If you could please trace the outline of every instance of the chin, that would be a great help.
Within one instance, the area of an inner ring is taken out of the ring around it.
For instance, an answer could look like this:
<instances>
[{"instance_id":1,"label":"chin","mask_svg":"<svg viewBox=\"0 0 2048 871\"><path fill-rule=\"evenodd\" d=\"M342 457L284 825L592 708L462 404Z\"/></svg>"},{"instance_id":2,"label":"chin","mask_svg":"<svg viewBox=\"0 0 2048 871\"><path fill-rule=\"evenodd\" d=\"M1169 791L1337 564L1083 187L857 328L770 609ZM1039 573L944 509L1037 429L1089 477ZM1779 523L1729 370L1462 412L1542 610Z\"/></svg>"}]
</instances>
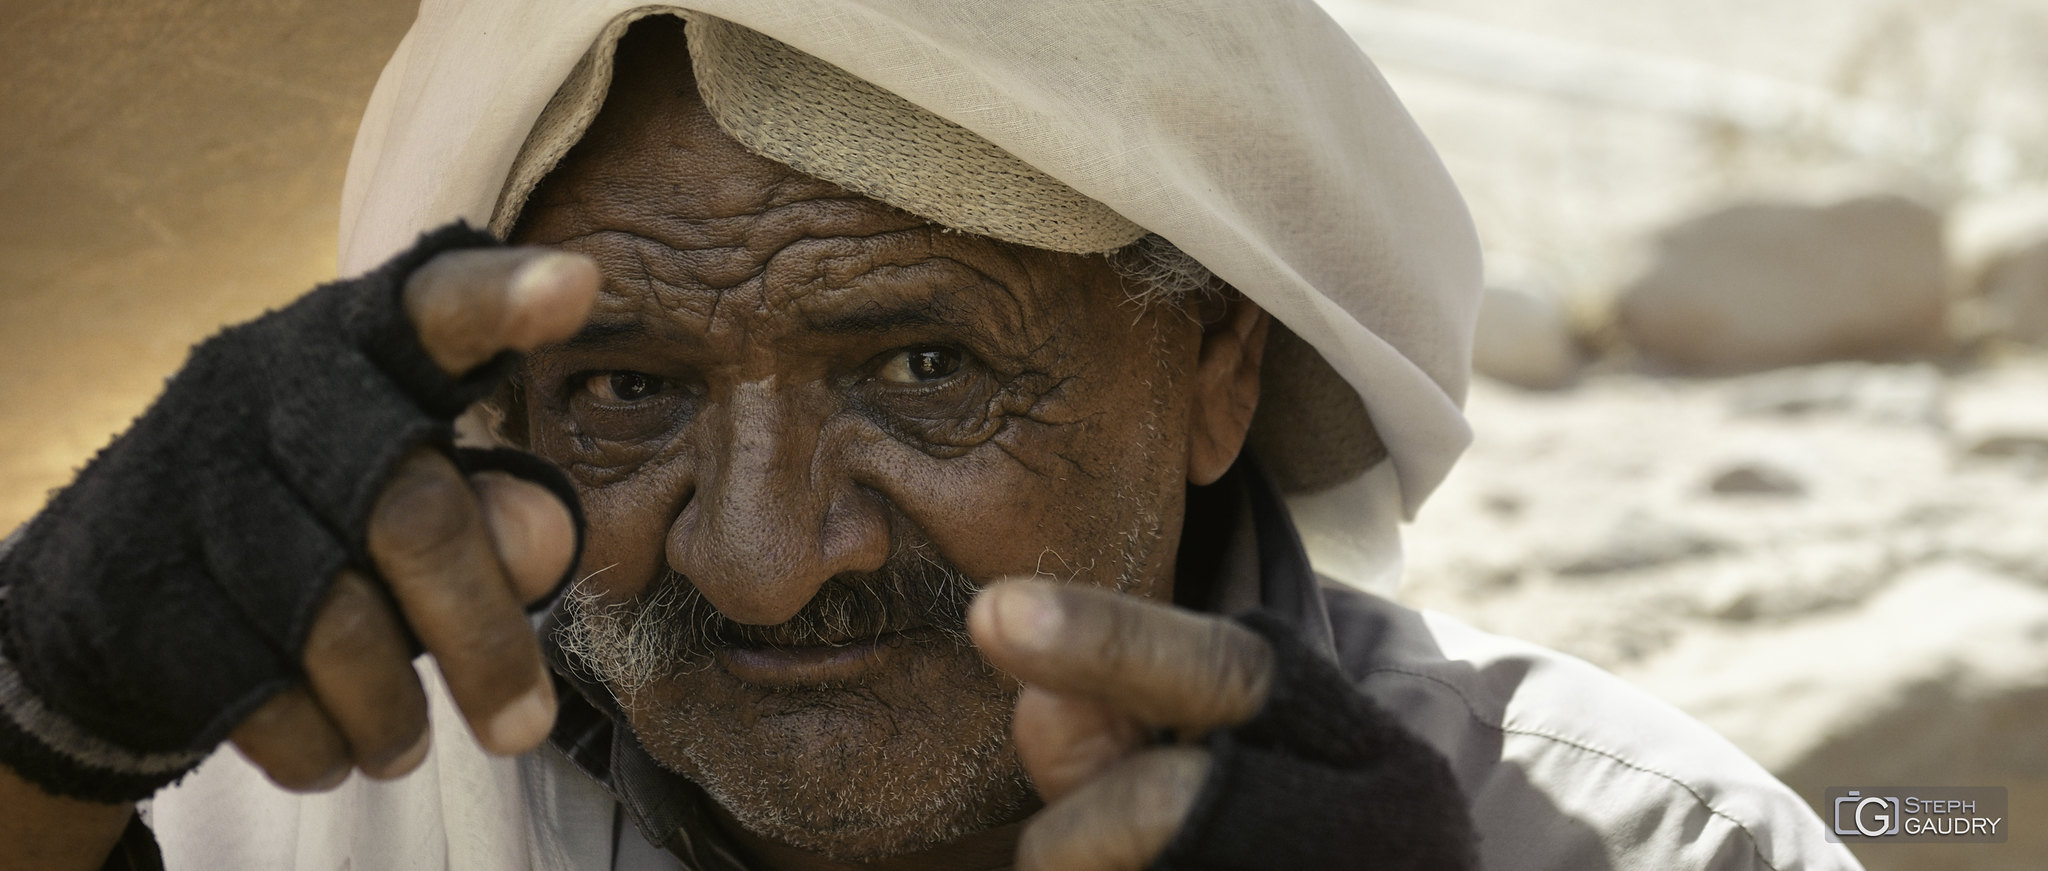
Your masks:
<instances>
[{"instance_id":1,"label":"chin","mask_svg":"<svg viewBox=\"0 0 2048 871\"><path fill-rule=\"evenodd\" d=\"M910 646L871 674L827 684L764 687L742 681L720 664L667 677L623 700L638 739L658 762L698 784L733 820L753 834L798 849L850 862L914 853L1022 818L1036 807L1036 796L1012 749L1009 727L1018 685L989 668L972 649L945 639Z\"/></svg>"}]
</instances>

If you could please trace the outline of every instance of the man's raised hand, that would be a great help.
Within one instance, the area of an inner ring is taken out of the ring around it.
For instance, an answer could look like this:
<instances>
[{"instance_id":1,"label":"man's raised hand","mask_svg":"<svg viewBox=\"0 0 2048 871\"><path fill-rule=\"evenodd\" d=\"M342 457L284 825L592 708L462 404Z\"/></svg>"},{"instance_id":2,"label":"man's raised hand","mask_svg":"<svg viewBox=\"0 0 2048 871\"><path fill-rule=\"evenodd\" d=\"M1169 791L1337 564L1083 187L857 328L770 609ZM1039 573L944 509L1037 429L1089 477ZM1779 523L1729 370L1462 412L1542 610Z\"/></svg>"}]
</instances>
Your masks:
<instances>
[{"instance_id":1,"label":"man's raised hand","mask_svg":"<svg viewBox=\"0 0 2048 871\"><path fill-rule=\"evenodd\" d=\"M1014 720L1015 749L1049 806L1025 827L1016 857L1018 871L1178 871L1182 869L1351 869L1363 861L1386 871L1457 871L1478 866L1471 816L1448 760L1357 688L1351 679L1283 617L1257 611L1225 620L1098 589L1010 581L990 586L974 604L968 626L989 661L1026 682Z\"/></svg>"},{"instance_id":2,"label":"man's raised hand","mask_svg":"<svg viewBox=\"0 0 2048 871\"><path fill-rule=\"evenodd\" d=\"M442 453L417 447L385 482L369 517L368 550L381 584L351 569L339 574L312 621L302 657L306 682L269 700L232 733L232 743L279 784L299 790L333 787L355 767L376 778L396 777L415 769L428 750L427 702L415 673L406 629L436 659L457 705L486 750L503 754L525 752L543 741L554 715L553 689L522 606L545 596L568 569L576 534L569 512L546 488L497 471L466 477ZM424 349L443 373L460 377L506 350L522 351L573 335L588 315L600 279L594 263L578 255L540 249L485 249L444 252L414 271L404 287L404 306Z\"/></svg>"},{"instance_id":3,"label":"man's raised hand","mask_svg":"<svg viewBox=\"0 0 2048 871\"><path fill-rule=\"evenodd\" d=\"M1210 752L1197 744L1154 744L1152 738L1166 729L1186 740L1248 721L1266 701L1272 680L1273 655L1265 639L1235 623L1105 590L1032 581L991 584L974 603L968 621L974 640L991 663L1025 682L1013 723L1016 749L1025 768L1049 806L1025 828L1018 850L1017 871L1138 871L1150 865L1181 828L1210 772Z\"/></svg>"}]
</instances>

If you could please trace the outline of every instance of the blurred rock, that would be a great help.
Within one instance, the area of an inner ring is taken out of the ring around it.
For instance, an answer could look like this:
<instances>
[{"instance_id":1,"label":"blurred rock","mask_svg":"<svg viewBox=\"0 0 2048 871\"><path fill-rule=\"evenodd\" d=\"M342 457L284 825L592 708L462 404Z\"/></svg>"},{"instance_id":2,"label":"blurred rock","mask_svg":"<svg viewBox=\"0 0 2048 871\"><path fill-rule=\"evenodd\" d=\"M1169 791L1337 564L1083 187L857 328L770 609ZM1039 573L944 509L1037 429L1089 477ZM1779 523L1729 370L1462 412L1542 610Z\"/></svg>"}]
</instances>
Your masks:
<instances>
[{"instance_id":1,"label":"blurred rock","mask_svg":"<svg viewBox=\"0 0 2048 871\"><path fill-rule=\"evenodd\" d=\"M1730 411L1745 416L1804 417L1847 415L1870 422L1919 426L1939 425L1944 417L1945 385L1941 372L1929 364L1876 364L1851 362L1802 367L1751 376L1736 383L1730 399Z\"/></svg>"},{"instance_id":2,"label":"blurred rock","mask_svg":"<svg viewBox=\"0 0 2048 871\"><path fill-rule=\"evenodd\" d=\"M2048 344L2048 239L2038 244L2007 256L1988 269L1978 288L1978 306L1986 329L1993 334L2024 342Z\"/></svg>"},{"instance_id":3,"label":"blurred rock","mask_svg":"<svg viewBox=\"0 0 2048 871\"><path fill-rule=\"evenodd\" d=\"M1937 350L1945 341L1946 279L1942 221L1934 211L1899 197L1872 197L1821 208L1786 204L1741 204L1683 223L1662 235L1655 265L1623 293L1618 309L1623 332L1645 355L1693 373L1737 373L1832 360L1898 358Z\"/></svg>"},{"instance_id":4,"label":"blurred rock","mask_svg":"<svg viewBox=\"0 0 2048 871\"><path fill-rule=\"evenodd\" d=\"M1590 547L1551 561L1553 572L1564 577L1589 577L1635 571L1720 553L1728 548L1725 543L1689 528L1649 516L1631 514L1626 516Z\"/></svg>"},{"instance_id":5,"label":"blurred rock","mask_svg":"<svg viewBox=\"0 0 2048 871\"><path fill-rule=\"evenodd\" d=\"M1478 317L1474 348L1474 368L1482 374L1522 388L1545 390L1568 386L1577 375L1580 361L1567 314L1558 300L1548 294L1507 287L1487 287Z\"/></svg>"},{"instance_id":6,"label":"blurred rock","mask_svg":"<svg viewBox=\"0 0 2048 871\"><path fill-rule=\"evenodd\" d=\"M1856 607L1892 584L1902 570L1890 548L1874 547L1860 538L1836 540L1808 540L1791 547L1767 545L1750 547L1736 558L1724 560L1713 570L1688 573L1685 597L1697 614L1724 622L1770 622L1788 626L1833 612Z\"/></svg>"},{"instance_id":7,"label":"blurred rock","mask_svg":"<svg viewBox=\"0 0 2048 871\"><path fill-rule=\"evenodd\" d=\"M2048 469L2048 371L2018 369L1988 373L1972 381L1951 400L1951 444L1957 458L1968 463L2008 463L2035 476Z\"/></svg>"},{"instance_id":8,"label":"blurred rock","mask_svg":"<svg viewBox=\"0 0 2048 871\"><path fill-rule=\"evenodd\" d=\"M1481 508L1489 514L1503 520L1513 520L1521 517L1526 507L1526 499L1518 494L1507 492L1497 492L1486 495L1481 501Z\"/></svg>"},{"instance_id":9,"label":"blurred rock","mask_svg":"<svg viewBox=\"0 0 2048 871\"><path fill-rule=\"evenodd\" d=\"M1951 263L1972 285L2000 262L2048 237L2048 186L2039 183L2002 187L1994 191L1981 191L1966 196L1950 205L1947 212L1947 246Z\"/></svg>"},{"instance_id":10,"label":"blurred rock","mask_svg":"<svg viewBox=\"0 0 2048 871\"><path fill-rule=\"evenodd\" d=\"M1804 495L1806 487L1799 477L1784 468L1764 462L1742 462L1715 472L1707 488L1714 494L1728 496L1748 495L1752 496L1795 497Z\"/></svg>"},{"instance_id":11,"label":"blurred rock","mask_svg":"<svg viewBox=\"0 0 2048 871\"><path fill-rule=\"evenodd\" d=\"M1965 445L1963 453L1966 457L1978 459L2007 460L2048 461L2048 435L1990 435Z\"/></svg>"}]
</instances>

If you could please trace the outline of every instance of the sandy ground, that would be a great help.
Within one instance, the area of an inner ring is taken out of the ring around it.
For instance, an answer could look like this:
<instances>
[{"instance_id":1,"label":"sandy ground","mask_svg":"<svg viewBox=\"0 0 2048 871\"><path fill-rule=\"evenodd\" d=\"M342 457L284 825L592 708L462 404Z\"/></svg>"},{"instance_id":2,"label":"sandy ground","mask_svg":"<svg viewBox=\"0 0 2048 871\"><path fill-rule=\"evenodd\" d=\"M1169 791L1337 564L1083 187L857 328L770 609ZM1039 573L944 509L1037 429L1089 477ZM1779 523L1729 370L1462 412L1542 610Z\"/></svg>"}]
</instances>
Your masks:
<instances>
[{"instance_id":1,"label":"sandy ground","mask_svg":"<svg viewBox=\"0 0 2048 871\"><path fill-rule=\"evenodd\" d=\"M1661 379L1626 373L1596 374L1567 392L1529 393L1481 379L1469 401L1477 442L1410 532L1406 600L1577 655L1618 673L1708 722L1814 802L1826 787L1866 783L2007 786L2013 799L2014 840L1998 847L1869 848L1862 855L1871 868L2040 868L2048 837L2021 824L2048 812L2048 748L2040 740L2048 712L2048 356L2036 353L1946 371L1928 364L1838 364L1722 380Z\"/></svg>"},{"instance_id":2,"label":"sandy ground","mask_svg":"<svg viewBox=\"0 0 2048 871\"><path fill-rule=\"evenodd\" d=\"M0 530L28 519L56 486L142 410L191 345L225 324L248 319L334 276L337 201L353 132L379 70L413 17L415 0L365 0L343 6L306 0L141 0L125 1L0 0L0 204L0 353Z\"/></svg>"}]
</instances>

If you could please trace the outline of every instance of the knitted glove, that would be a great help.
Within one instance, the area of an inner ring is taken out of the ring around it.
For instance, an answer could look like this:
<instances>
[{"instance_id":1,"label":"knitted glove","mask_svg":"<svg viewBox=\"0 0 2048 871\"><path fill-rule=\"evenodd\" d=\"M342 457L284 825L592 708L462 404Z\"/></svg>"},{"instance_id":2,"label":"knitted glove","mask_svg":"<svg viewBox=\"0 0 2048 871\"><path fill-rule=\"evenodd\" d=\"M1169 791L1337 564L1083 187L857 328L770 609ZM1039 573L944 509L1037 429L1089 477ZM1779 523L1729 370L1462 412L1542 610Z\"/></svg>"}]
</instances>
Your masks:
<instances>
[{"instance_id":1,"label":"knitted glove","mask_svg":"<svg viewBox=\"0 0 2048 871\"><path fill-rule=\"evenodd\" d=\"M505 354L461 378L449 378L429 358L402 306L401 293L410 274L440 252L501 244L485 233L457 223L425 235L414 247L368 275L323 286L283 309L227 330L199 345L150 409L99 455L0 552L0 761L55 794L108 803L141 799L192 769L261 703L302 678L299 655L315 612L338 571L347 566L375 578L365 539L369 511L393 468L412 448L425 444L446 452L468 470L498 468L549 487L582 521L566 478L543 461L513 452L455 452L452 419L495 387L517 356Z\"/></svg>"},{"instance_id":2,"label":"knitted glove","mask_svg":"<svg viewBox=\"0 0 2048 871\"><path fill-rule=\"evenodd\" d=\"M1250 613L1236 619L1269 640L1276 656L1272 694L1253 720L1211 736L1212 770L1185 823L1152 866L1155 871L1250 871L1254 869L1348 869L1454 871L1477 868L1477 843L1467 806L1446 760L1355 689L1338 669L1305 644L1285 622L1267 613Z\"/></svg>"}]
</instances>

